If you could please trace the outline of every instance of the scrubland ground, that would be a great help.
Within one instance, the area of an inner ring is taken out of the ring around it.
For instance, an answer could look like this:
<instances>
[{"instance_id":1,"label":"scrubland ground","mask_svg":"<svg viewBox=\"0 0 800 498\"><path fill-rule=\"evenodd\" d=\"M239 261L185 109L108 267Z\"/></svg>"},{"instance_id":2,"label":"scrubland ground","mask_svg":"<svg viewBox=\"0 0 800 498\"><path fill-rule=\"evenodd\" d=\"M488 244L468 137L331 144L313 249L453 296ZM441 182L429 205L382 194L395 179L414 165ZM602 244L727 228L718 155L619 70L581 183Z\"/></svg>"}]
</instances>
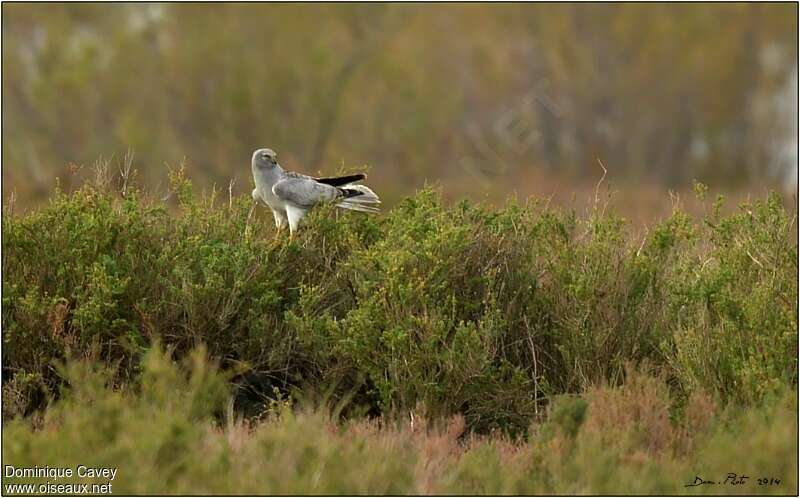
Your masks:
<instances>
[{"instance_id":1,"label":"scrubland ground","mask_svg":"<svg viewBox=\"0 0 800 498\"><path fill-rule=\"evenodd\" d=\"M275 233L264 211L249 217L250 198L195 194L180 170L171 177L177 211L131 187L122 198L101 179L71 194L57 192L46 207L20 215L6 213L3 225L3 464L16 466L118 466L114 493L620 493L797 494L797 247L794 219L775 194L723 212L724 200L707 200L701 216L688 216L677 205L670 216L644 230L635 230L602 198L583 214L542 202L510 202L498 209L464 202L444 207L436 191L424 190L375 218L317 209L294 240ZM685 487L699 479L718 483Z\"/></svg>"}]
</instances>

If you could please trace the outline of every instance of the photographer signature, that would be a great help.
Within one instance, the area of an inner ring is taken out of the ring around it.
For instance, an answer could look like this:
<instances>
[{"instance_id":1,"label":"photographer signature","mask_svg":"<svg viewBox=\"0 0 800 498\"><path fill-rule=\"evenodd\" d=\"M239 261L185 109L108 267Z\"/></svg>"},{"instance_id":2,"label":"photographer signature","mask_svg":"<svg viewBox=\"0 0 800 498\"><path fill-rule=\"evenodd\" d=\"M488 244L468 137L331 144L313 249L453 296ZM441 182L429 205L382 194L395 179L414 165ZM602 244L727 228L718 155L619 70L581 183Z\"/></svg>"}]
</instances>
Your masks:
<instances>
[{"instance_id":1,"label":"photographer signature","mask_svg":"<svg viewBox=\"0 0 800 498\"><path fill-rule=\"evenodd\" d=\"M704 479L697 475L692 482L685 484L685 487L691 487L705 485L724 485L739 486L747 483L750 476L736 474L731 472L723 480L717 481ZM773 477L762 477L755 480L759 486L770 485L776 486L781 484L781 479Z\"/></svg>"}]
</instances>

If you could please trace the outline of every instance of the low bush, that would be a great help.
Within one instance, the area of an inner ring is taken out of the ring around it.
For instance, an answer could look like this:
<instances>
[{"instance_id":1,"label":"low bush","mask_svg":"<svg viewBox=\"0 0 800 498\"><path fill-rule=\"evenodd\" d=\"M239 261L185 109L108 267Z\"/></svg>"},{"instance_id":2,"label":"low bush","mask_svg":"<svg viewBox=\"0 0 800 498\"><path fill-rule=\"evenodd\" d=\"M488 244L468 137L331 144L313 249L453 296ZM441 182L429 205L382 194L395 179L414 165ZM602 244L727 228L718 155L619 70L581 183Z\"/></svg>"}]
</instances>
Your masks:
<instances>
[{"instance_id":1,"label":"low bush","mask_svg":"<svg viewBox=\"0 0 800 498\"><path fill-rule=\"evenodd\" d=\"M533 200L523 206L511 200L500 211L465 202L448 207L428 188L378 218L318 208L295 238L273 232L272 219L262 208L250 217L251 199L192 194L190 183L179 170L172 178L176 207L129 188L124 198L92 184L70 194L57 192L46 208L3 218L3 375L4 417L33 413L57 396L62 381L53 365L69 357L89 358L114 367L116 385L135 381L142 372L142 358L159 339L178 361L202 343L237 387L235 409L255 416L278 395L323 395L340 401L345 413L404 414L421 407L433 418L462 414L469 429L524 431L553 395L576 393L605 382L615 386L625 379L625 365L645 362L661 372L673 395L687 403L693 393L706 393L718 402L754 403L797 383L797 247L793 222L775 196L743 205L738 213L723 218L712 205L706 218L694 220L679 210L642 235L609 209L599 205L584 217Z\"/></svg>"},{"instance_id":2,"label":"low bush","mask_svg":"<svg viewBox=\"0 0 800 498\"><path fill-rule=\"evenodd\" d=\"M241 420L232 409L228 397L228 379L197 349L178 364L156 344L142 357L139 382L111 388L117 382L112 370L91 361L71 361L58 369L65 382L61 395L39 420L16 418L3 427L3 463L16 467L115 467L115 477L51 478L3 477L4 494L15 494L9 486L23 484L111 484L115 494L550 494L797 494L797 391L783 391L756 408L708 409L707 399L696 397L674 421L664 415L670 410L663 379L629 368L626 381L619 387L594 387L585 397L563 396L551 406L543 423L533 425L527 438L512 439L501 433L482 436L465 432L464 418L427 419L412 411L403 420L381 418L335 422L325 407L301 404L274 403L258 422ZM740 484L732 484L729 473L748 477ZM698 477L716 483L689 487Z\"/></svg>"}]
</instances>

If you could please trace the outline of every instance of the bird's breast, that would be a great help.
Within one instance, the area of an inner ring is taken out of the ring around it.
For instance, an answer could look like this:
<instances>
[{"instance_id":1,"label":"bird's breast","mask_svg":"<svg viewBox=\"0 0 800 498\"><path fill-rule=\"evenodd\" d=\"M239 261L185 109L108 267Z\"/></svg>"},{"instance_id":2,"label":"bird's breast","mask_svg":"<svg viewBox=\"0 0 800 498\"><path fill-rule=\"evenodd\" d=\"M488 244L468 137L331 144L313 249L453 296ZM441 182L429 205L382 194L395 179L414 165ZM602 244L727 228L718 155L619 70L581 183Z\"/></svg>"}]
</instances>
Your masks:
<instances>
[{"instance_id":1,"label":"bird's breast","mask_svg":"<svg viewBox=\"0 0 800 498\"><path fill-rule=\"evenodd\" d=\"M271 208L274 210L284 211L286 206L285 207L285 202L278 198L273 194L271 190L261 189L256 189L259 197Z\"/></svg>"}]
</instances>

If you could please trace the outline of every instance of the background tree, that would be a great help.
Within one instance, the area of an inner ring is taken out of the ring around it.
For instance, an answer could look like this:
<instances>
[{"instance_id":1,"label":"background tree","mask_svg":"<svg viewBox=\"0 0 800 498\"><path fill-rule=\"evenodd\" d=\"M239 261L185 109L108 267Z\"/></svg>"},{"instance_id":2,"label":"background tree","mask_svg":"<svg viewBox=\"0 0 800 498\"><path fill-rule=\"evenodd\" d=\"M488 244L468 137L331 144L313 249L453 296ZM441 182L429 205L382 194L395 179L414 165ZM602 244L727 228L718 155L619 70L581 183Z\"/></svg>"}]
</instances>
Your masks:
<instances>
[{"instance_id":1,"label":"background tree","mask_svg":"<svg viewBox=\"0 0 800 498\"><path fill-rule=\"evenodd\" d=\"M796 135L786 123L796 122L796 106L781 104L796 92L797 6L786 4L325 5L212 5L146 4L110 5L4 5L3 10L3 180L24 204L45 200L56 176L65 176L67 164L89 165L100 156L119 156L132 147L141 179L154 186L165 181L164 167L186 159L200 185L226 185L235 177L238 191L248 191L248 157L253 148L268 145L279 151L284 166L311 171L366 164L373 165L372 178L390 201L420 186L423 178L445 183L451 190L479 195L516 189L525 192L544 179L596 179L596 157L611 167L611 179L681 188L696 178L714 186L777 185L798 169L785 150L796 149Z\"/></svg>"}]
</instances>

